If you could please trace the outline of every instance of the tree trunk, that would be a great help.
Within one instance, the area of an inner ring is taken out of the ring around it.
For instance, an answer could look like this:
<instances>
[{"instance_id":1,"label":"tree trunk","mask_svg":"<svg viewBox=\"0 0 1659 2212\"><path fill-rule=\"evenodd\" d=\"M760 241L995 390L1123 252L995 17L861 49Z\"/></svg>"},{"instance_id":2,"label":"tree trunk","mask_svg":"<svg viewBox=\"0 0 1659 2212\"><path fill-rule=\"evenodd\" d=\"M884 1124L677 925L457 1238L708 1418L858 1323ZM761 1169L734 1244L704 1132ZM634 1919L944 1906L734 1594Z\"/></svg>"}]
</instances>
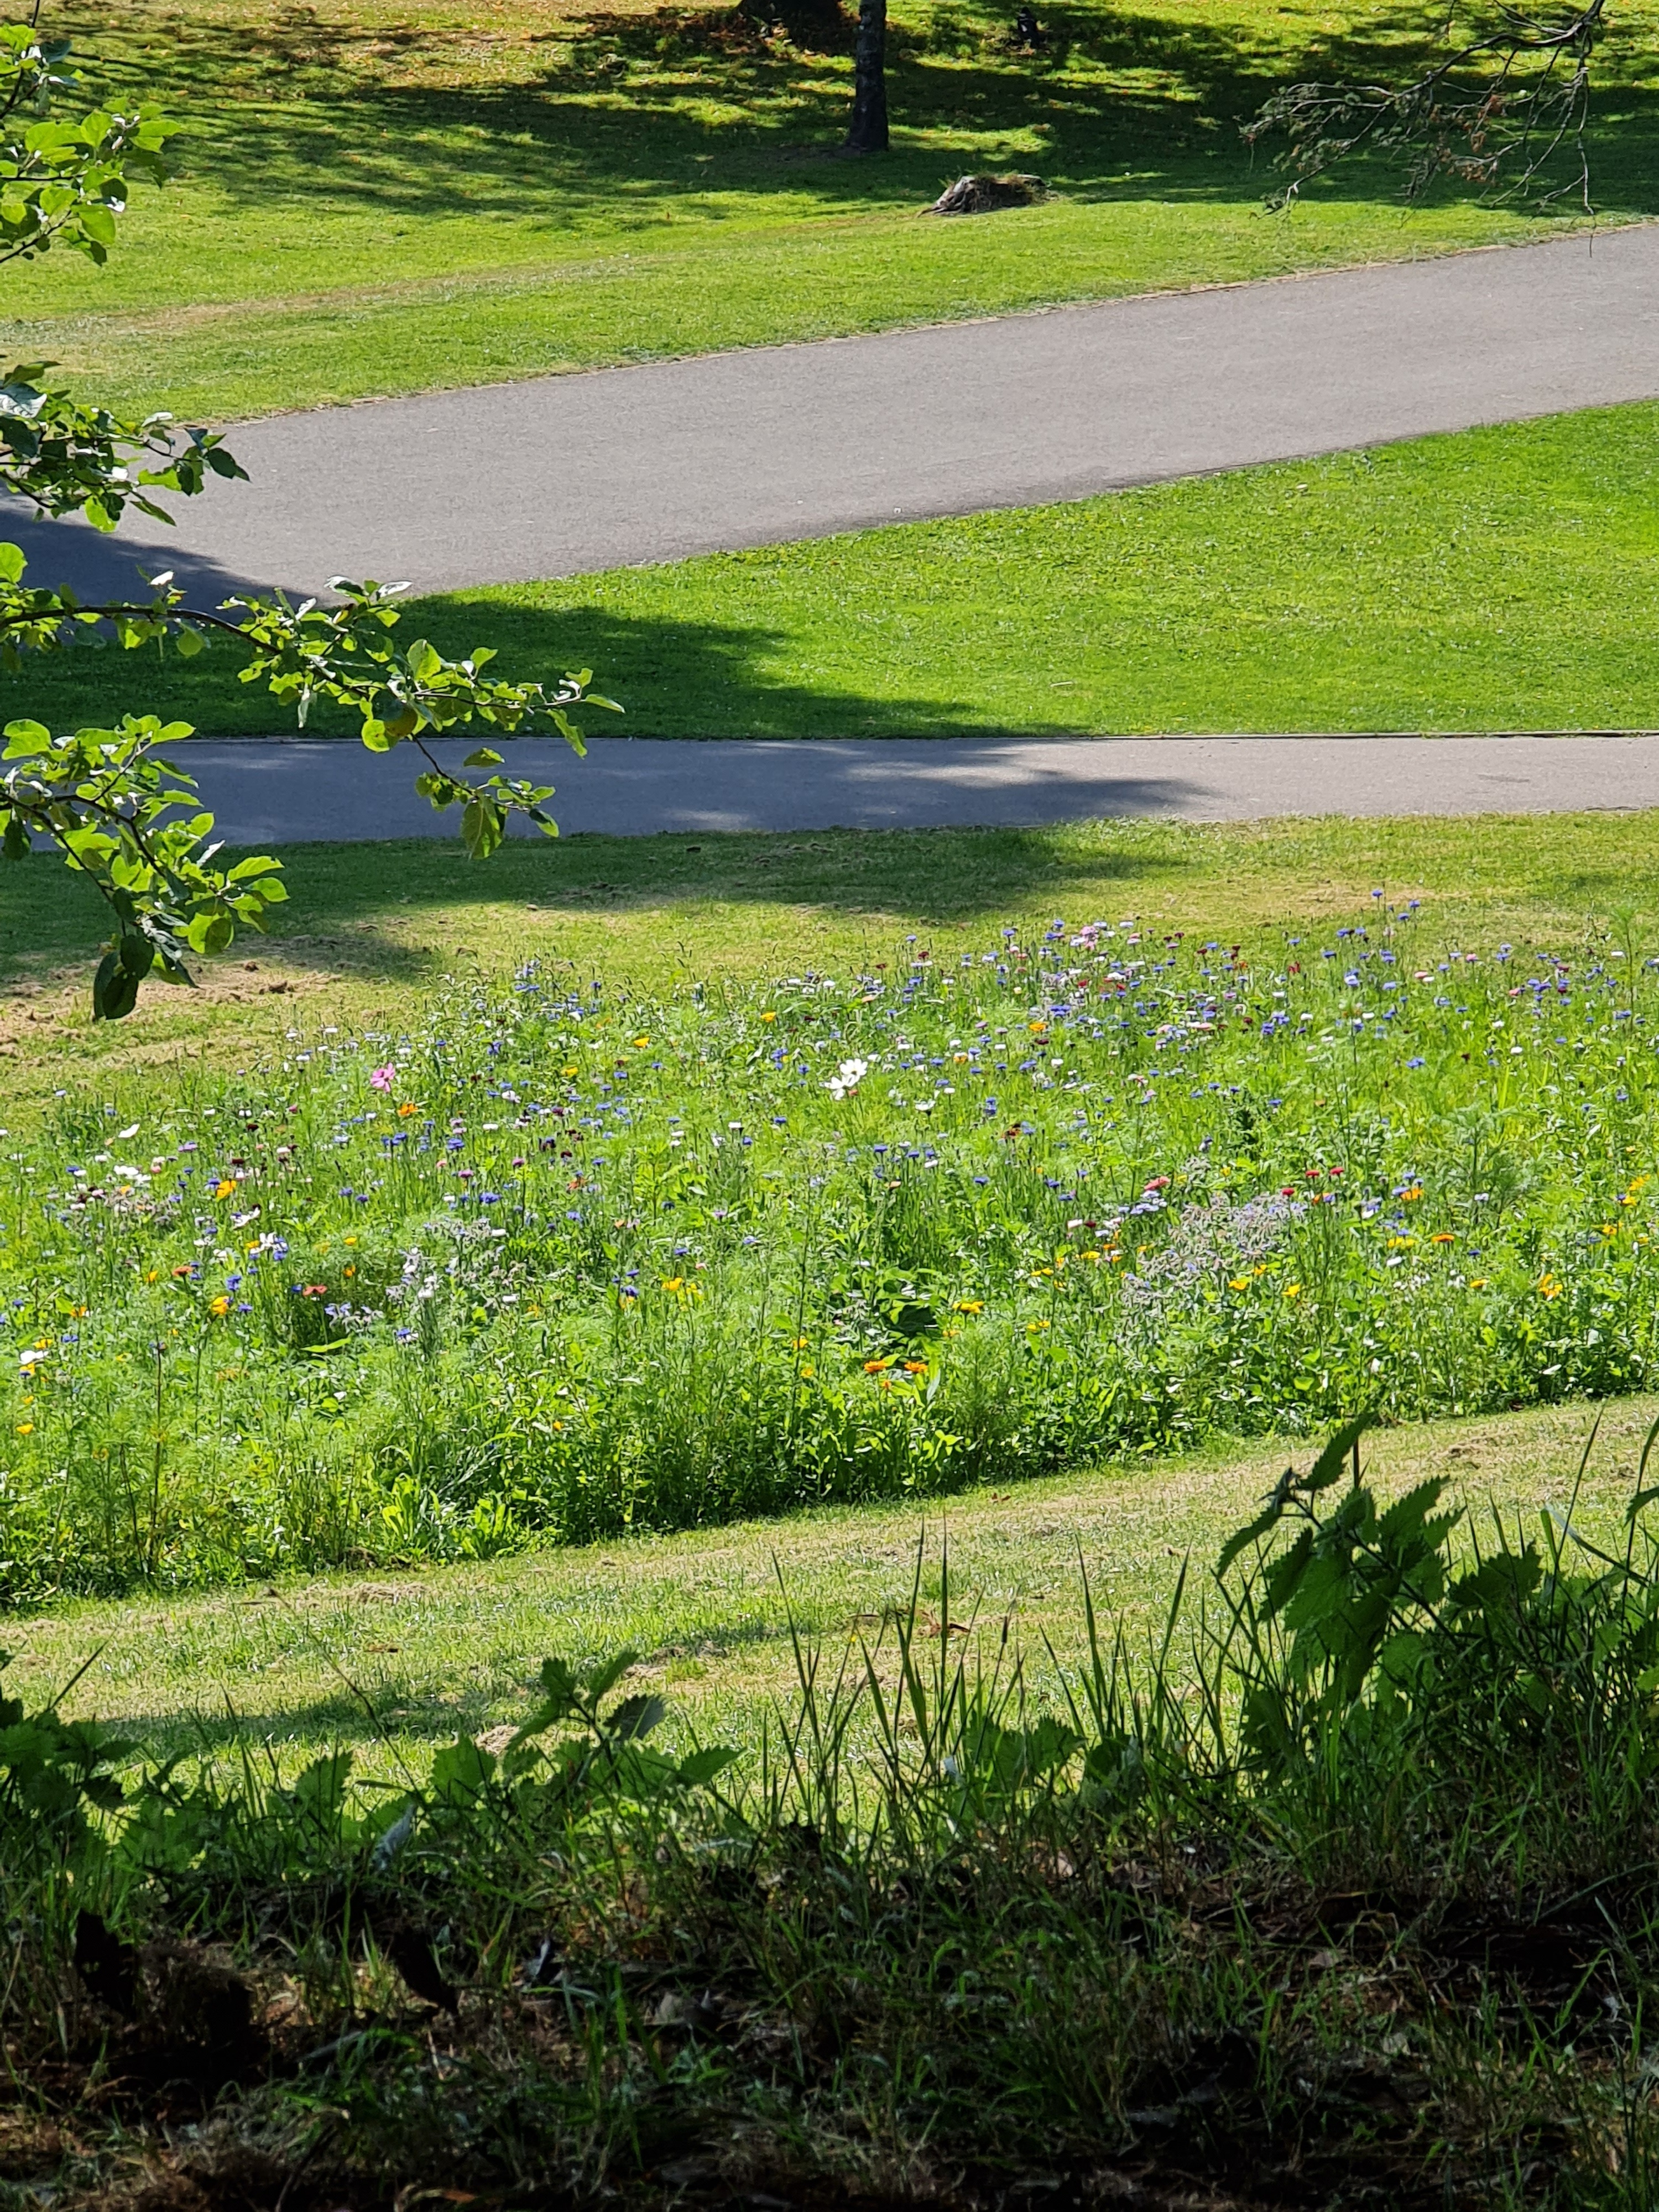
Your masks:
<instances>
[{"instance_id":1,"label":"tree trunk","mask_svg":"<svg viewBox=\"0 0 1659 2212\"><path fill-rule=\"evenodd\" d=\"M844 149L849 152L862 154L885 151L889 145L884 71L886 0L860 0L854 60L854 91L853 108Z\"/></svg>"}]
</instances>

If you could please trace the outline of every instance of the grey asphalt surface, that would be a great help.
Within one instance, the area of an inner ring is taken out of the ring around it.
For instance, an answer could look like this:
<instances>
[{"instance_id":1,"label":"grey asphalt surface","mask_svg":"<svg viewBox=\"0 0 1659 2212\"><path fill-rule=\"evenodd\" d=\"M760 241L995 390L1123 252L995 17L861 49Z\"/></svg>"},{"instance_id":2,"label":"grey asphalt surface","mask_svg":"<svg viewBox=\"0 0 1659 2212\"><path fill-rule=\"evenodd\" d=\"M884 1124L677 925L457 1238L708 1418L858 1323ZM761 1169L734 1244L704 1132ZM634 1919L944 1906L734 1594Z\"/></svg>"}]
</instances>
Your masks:
<instances>
[{"instance_id":1,"label":"grey asphalt surface","mask_svg":"<svg viewBox=\"0 0 1659 2212\"><path fill-rule=\"evenodd\" d=\"M508 772L555 783L550 810L564 831L617 836L964 825L1034 826L1091 817L1163 817L1196 821L1244 820L1292 814L1363 816L1659 808L1659 737L1623 735L1449 738L1263 737L1169 738L766 741L595 740L581 761L556 746L527 740L506 748ZM455 816L438 817L411 789L420 760L408 747L380 757L352 742L239 740L191 743L179 751L218 817L218 835L236 845L454 836ZM458 767L467 747L447 740L432 748L446 766Z\"/></svg>"},{"instance_id":2,"label":"grey asphalt surface","mask_svg":"<svg viewBox=\"0 0 1659 2212\"><path fill-rule=\"evenodd\" d=\"M100 599L134 589L138 562L167 566L213 600L247 583L317 592L332 574L411 580L422 591L548 577L929 516L1086 495L1124 486L1659 393L1659 225L1516 248L827 342L743 351L264 419L236 430L229 442L254 479L179 502L176 531L137 520L107 540L76 522L5 526L33 556L37 579Z\"/></svg>"}]
</instances>

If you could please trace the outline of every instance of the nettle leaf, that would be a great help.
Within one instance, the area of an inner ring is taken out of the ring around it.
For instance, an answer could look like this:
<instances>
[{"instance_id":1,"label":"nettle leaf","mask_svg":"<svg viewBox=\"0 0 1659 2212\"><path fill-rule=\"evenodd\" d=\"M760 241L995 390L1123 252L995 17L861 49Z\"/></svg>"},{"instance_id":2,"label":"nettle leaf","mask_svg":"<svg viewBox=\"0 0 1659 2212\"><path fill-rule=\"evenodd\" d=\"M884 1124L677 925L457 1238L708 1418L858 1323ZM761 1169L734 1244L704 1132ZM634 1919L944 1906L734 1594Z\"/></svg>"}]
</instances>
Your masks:
<instances>
[{"instance_id":1,"label":"nettle leaf","mask_svg":"<svg viewBox=\"0 0 1659 2212\"><path fill-rule=\"evenodd\" d=\"M656 1729L667 1716L666 1704L659 1695L641 1694L629 1698L617 1705L607 1717L605 1724L607 1735L622 1741L638 1740Z\"/></svg>"},{"instance_id":2,"label":"nettle leaf","mask_svg":"<svg viewBox=\"0 0 1659 2212\"><path fill-rule=\"evenodd\" d=\"M1336 1431L1325 1445L1302 1486L1306 1491L1316 1492L1327 1488L1341 1478L1361 1437L1376 1425L1376 1416L1370 1412L1361 1414Z\"/></svg>"},{"instance_id":3,"label":"nettle leaf","mask_svg":"<svg viewBox=\"0 0 1659 2212\"><path fill-rule=\"evenodd\" d=\"M705 1787L737 1760L738 1755L735 1750L720 1747L710 1747L690 1753L681 1760L675 1774L675 1779L682 1787L691 1789Z\"/></svg>"},{"instance_id":4,"label":"nettle leaf","mask_svg":"<svg viewBox=\"0 0 1659 2212\"><path fill-rule=\"evenodd\" d=\"M600 1662L586 1676L583 1685L586 1696L595 1703L605 1696L638 1661L639 1652L632 1647L623 1647L605 1662Z\"/></svg>"}]
</instances>

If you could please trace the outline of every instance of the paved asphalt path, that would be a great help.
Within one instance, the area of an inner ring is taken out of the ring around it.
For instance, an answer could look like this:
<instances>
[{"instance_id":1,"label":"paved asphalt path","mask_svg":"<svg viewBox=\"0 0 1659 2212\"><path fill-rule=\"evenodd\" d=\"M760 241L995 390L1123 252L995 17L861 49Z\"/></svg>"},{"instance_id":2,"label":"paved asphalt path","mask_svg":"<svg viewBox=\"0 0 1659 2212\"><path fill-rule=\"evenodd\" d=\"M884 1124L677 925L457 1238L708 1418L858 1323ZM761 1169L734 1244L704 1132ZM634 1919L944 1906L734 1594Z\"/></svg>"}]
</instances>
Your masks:
<instances>
[{"instance_id":1,"label":"paved asphalt path","mask_svg":"<svg viewBox=\"0 0 1659 2212\"><path fill-rule=\"evenodd\" d=\"M551 810L564 831L615 835L970 825L1029 826L1102 817L1168 817L1196 821L1249 819L1290 814L1377 815L1524 812L1659 807L1659 736L1445 738L1262 737L1076 740L594 741L581 761L553 744L526 741L506 748L511 773L540 776L557 787ZM239 845L455 835L455 817L437 816L411 789L418 759L410 750L376 757L353 741L194 741L179 750L219 818L219 835ZM447 765L459 765L465 745L448 741L434 748Z\"/></svg>"},{"instance_id":2,"label":"paved asphalt path","mask_svg":"<svg viewBox=\"0 0 1659 2212\"><path fill-rule=\"evenodd\" d=\"M217 598L246 581L315 592L334 574L411 580L422 590L553 576L936 515L1095 494L1132 484L1659 393L1659 225L1568 236L1540 245L808 344L749 350L270 418L238 429L229 442L254 479L180 502L176 532L139 520L106 540L75 521L24 528L42 582L68 581L91 598L132 588L135 553Z\"/></svg>"}]
</instances>

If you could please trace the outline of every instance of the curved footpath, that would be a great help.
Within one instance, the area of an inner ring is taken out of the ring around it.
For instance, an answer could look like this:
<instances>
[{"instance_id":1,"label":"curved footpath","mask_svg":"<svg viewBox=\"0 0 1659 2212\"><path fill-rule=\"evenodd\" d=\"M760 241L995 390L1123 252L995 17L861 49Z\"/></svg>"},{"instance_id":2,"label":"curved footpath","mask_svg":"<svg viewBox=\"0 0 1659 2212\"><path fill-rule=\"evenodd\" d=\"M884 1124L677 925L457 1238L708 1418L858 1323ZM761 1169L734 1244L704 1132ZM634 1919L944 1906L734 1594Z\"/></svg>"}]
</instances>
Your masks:
<instances>
[{"instance_id":1,"label":"curved footpath","mask_svg":"<svg viewBox=\"0 0 1659 2212\"><path fill-rule=\"evenodd\" d=\"M562 747L527 740L507 748L509 773L542 777L557 786L551 808L563 831L627 835L981 825L1026 827L1089 818L1158 816L1204 822L1299 814L1375 815L1548 811L1659 807L1659 741L1643 736L1519 737L1456 738L1260 737L1041 740L683 741L598 739L580 761ZM437 817L411 788L418 762L409 750L374 757L355 742L240 740L189 744L183 751L228 840L239 845L455 836L455 817ZM433 748L447 765L459 766L466 745L449 740Z\"/></svg>"},{"instance_id":2,"label":"curved footpath","mask_svg":"<svg viewBox=\"0 0 1659 2212\"><path fill-rule=\"evenodd\" d=\"M1659 224L1525 246L807 344L761 349L270 418L238 428L228 442L253 477L179 503L175 531L137 520L109 540L74 522L5 528L26 540L44 582L66 581L94 598L132 588L137 556L216 597L246 583L318 592L332 574L410 580L420 591L548 577L936 515L1082 496L1124 486L1659 393Z\"/></svg>"}]
</instances>

